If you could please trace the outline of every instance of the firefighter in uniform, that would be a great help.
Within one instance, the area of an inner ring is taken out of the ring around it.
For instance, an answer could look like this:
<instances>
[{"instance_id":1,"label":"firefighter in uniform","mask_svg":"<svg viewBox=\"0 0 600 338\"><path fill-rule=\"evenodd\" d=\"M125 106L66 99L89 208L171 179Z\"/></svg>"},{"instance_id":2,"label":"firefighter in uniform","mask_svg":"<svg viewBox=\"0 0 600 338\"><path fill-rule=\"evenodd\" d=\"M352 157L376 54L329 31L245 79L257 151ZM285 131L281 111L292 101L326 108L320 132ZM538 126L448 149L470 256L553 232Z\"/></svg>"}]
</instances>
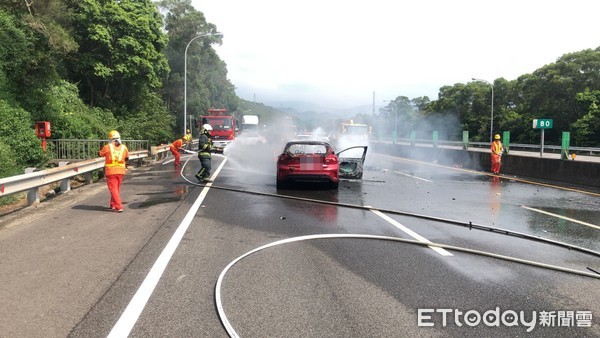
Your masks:
<instances>
[{"instance_id":1,"label":"firefighter in uniform","mask_svg":"<svg viewBox=\"0 0 600 338\"><path fill-rule=\"evenodd\" d=\"M503 147L502 143L499 138L501 138L499 134L496 134L493 141L491 145L491 169L492 173L497 174L499 174L500 169L501 165L501 159L503 152Z\"/></svg>"},{"instance_id":2,"label":"firefighter in uniform","mask_svg":"<svg viewBox=\"0 0 600 338\"><path fill-rule=\"evenodd\" d=\"M128 158L128 149L121 141L120 134L115 130L108 133L109 142L99 152L99 156L105 158L105 176L108 188L111 195L110 204L111 209L116 212L123 212L123 207L120 195L122 181L126 171L126 162Z\"/></svg>"},{"instance_id":3,"label":"firefighter in uniform","mask_svg":"<svg viewBox=\"0 0 600 338\"><path fill-rule=\"evenodd\" d=\"M211 174L211 158L212 142L210 132L212 128L210 124L204 124L198 139L199 141L199 148L198 157L201 164L201 168L195 176L201 183L205 183L210 182L209 178Z\"/></svg>"}]
</instances>

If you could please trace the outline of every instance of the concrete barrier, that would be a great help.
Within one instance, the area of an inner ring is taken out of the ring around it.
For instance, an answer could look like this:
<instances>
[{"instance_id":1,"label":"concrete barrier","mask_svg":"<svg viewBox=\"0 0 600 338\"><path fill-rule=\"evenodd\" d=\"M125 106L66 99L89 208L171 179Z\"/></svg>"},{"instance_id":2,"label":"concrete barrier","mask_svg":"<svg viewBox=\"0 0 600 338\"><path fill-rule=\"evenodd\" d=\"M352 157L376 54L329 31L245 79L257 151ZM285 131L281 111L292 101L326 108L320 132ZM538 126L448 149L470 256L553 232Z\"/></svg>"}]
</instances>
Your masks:
<instances>
[{"instance_id":1,"label":"concrete barrier","mask_svg":"<svg viewBox=\"0 0 600 338\"><path fill-rule=\"evenodd\" d=\"M576 185L600 188L600 162L585 161L578 157L579 160L566 160L517 155L512 153L503 156L501 174L512 175L559 182ZM370 146L374 152L389 154L427 162L436 163L451 166L459 166L470 169L490 172L491 162L490 152L474 151L428 147L416 147L408 145L374 143Z\"/></svg>"}]
</instances>

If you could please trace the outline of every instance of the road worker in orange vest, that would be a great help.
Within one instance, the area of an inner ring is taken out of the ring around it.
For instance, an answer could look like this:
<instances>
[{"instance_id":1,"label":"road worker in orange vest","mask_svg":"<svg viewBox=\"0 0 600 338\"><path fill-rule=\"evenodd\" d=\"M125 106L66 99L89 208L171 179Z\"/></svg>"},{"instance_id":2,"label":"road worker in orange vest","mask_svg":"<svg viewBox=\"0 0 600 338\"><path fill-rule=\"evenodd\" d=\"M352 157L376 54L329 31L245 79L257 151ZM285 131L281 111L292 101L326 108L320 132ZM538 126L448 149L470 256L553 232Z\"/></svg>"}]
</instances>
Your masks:
<instances>
[{"instance_id":1,"label":"road worker in orange vest","mask_svg":"<svg viewBox=\"0 0 600 338\"><path fill-rule=\"evenodd\" d=\"M186 129L186 133L182 138L185 142L185 143L189 145L192 141L192 136L190 128Z\"/></svg>"},{"instance_id":2,"label":"road worker in orange vest","mask_svg":"<svg viewBox=\"0 0 600 338\"><path fill-rule=\"evenodd\" d=\"M500 168L502 163L501 162L501 158L504 150L503 147L502 143L500 140L501 138L499 134L496 134L493 141L491 145L491 169L492 173L497 174L499 174Z\"/></svg>"},{"instance_id":3,"label":"road worker in orange vest","mask_svg":"<svg viewBox=\"0 0 600 338\"><path fill-rule=\"evenodd\" d=\"M184 138L178 139L171 143L170 148L170 150L175 158L174 163L175 166L179 166L180 164L181 151L184 151L184 147L188 144L187 143L184 135Z\"/></svg>"},{"instance_id":4,"label":"road worker in orange vest","mask_svg":"<svg viewBox=\"0 0 600 338\"><path fill-rule=\"evenodd\" d=\"M116 212L123 212L123 207L120 195L122 181L126 171L126 162L128 158L128 150L126 146L122 144L120 135L118 131L114 130L108 133L109 142L100 150L99 155L105 158L105 176L108 188L111 196L110 203L110 208Z\"/></svg>"}]
</instances>

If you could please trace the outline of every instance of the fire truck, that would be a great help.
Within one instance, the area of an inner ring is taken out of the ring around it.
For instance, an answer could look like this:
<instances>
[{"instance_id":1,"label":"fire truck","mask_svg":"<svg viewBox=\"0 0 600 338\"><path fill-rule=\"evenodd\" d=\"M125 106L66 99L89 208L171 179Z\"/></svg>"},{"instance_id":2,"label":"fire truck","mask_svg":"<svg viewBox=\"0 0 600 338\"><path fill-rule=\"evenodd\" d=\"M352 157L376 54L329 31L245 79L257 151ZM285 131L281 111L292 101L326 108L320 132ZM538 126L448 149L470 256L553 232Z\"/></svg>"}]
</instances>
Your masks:
<instances>
[{"instance_id":1,"label":"fire truck","mask_svg":"<svg viewBox=\"0 0 600 338\"><path fill-rule=\"evenodd\" d=\"M235 139L236 133L238 130L236 121L233 115L228 114L227 109L223 108L208 108L208 115L202 116L198 121L198 127L201 128L205 124L209 124L214 129L211 133L213 144L213 149L216 151L223 151L224 148Z\"/></svg>"}]
</instances>

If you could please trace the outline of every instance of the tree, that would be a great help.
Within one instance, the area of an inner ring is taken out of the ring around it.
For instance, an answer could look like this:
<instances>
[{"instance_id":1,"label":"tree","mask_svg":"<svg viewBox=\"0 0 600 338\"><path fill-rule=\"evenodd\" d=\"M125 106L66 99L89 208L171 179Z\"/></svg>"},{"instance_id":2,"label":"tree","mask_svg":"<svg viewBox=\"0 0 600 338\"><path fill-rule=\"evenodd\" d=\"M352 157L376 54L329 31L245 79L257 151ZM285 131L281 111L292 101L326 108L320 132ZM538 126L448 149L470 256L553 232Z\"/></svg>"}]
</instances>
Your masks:
<instances>
[{"instance_id":1,"label":"tree","mask_svg":"<svg viewBox=\"0 0 600 338\"><path fill-rule=\"evenodd\" d=\"M167 37L162 31L162 18L152 0L122 0L118 1L106 0L68 0L70 9L75 13L73 17L74 34L80 46L78 52L71 54L70 79L79 84L81 93L85 101L92 106L97 105L108 108L116 108L125 113L139 106L145 89L156 90L161 87L169 71L168 63L162 52L167 44ZM119 109L125 106L125 110Z\"/></svg>"},{"instance_id":2,"label":"tree","mask_svg":"<svg viewBox=\"0 0 600 338\"><path fill-rule=\"evenodd\" d=\"M0 5L6 12L0 13L2 24L0 44L5 54L0 51L0 63L5 60L12 64L8 67L10 71L5 74L9 79L11 90L22 107L28 110L39 104L36 97L30 94L36 89L45 87L60 78L60 74L64 69L64 60L69 53L77 50L77 45L70 33L70 13L66 8L63 0L29 1L14 1L4 0ZM6 26L11 20L12 23Z\"/></svg>"},{"instance_id":3,"label":"tree","mask_svg":"<svg viewBox=\"0 0 600 338\"><path fill-rule=\"evenodd\" d=\"M80 99L77 86L64 80L61 80L46 88L38 90L34 93L46 104L35 109L33 116L35 120L48 121L52 122L52 138L61 139L92 139L105 138L109 130L116 128L118 122L113 116L112 112L98 107L89 107Z\"/></svg>"},{"instance_id":4,"label":"tree","mask_svg":"<svg viewBox=\"0 0 600 338\"><path fill-rule=\"evenodd\" d=\"M3 5L0 14L0 122L0 143L2 147L0 161L9 165L3 165L0 175L22 173L22 169L27 166L37 166L43 164L45 160L41 148L40 143L34 133L32 117L27 106L38 99L33 92L56 79L56 74L51 61L52 53L49 52L47 41L43 36L31 28L25 20L21 20L22 15L29 15L17 6L12 7Z\"/></svg>"},{"instance_id":5,"label":"tree","mask_svg":"<svg viewBox=\"0 0 600 338\"><path fill-rule=\"evenodd\" d=\"M594 50L589 49L578 52L566 54L561 57L554 63L546 65L530 74L521 75L516 81L513 96L516 100L519 113L523 115L527 114L531 118L551 118L555 121L553 128L546 131L545 137L548 142L558 143L561 135L561 131L569 130L571 124L586 114L586 107L576 99L578 93L583 92L587 87L591 90L600 89L600 47ZM530 137L519 137L523 139L530 139ZM529 129L529 133L534 132Z\"/></svg>"},{"instance_id":6,"label":"tree","mask_svg":"<svg viewBox=\"0 0 600 338\"><path fill-rule=\"evenodd\" d=\"M123 137L130 139L145 140L149 140L151 144L155 145L169 143L173 141L173 137L174 117L169 113L161 99L157 93L146 91L143 96L142 104L133 112L121 120L118 129Z\"/></svg>"},{"instance_id":7,"label":"tree","mask_svg":"<svg viewBox=\"0 0 600 338\"><path fill-rule=\"evenodd\" d=\"M184 108L185 50L189 43L187 58L187 110L191 116L206 112L209 107L219 107L226 108L232 112L237 110L240 100L235 94L234 87L227 78L227 71L226 66L210 45L214 43L221 43L221 36L207 36L197 39L190 43L195 37L205 34L218 32L216 26L206 21L204 14L193 7L190 0L162 0L158 4L164 14L165 28L169 38L169 42L166 52L171 70L169 78L162 92L169 110L175 115L179 126L184 125L181 119Z\"/></svg>"},{"instance_id":8,"label":"tree","mask_svg":"<svg viewBox=\"0 0 600 338\"><path fill-rule=\"evenodd\" d=\"M17 91L15 90L20 78L25 76L27 72L23 61L30 53L33 43L25 30L19 24L17 19L12 15L0 10L0 98L12 98Z\"/></svg>"},{"instance_id":9,"label":"tree","mask_svg":"<svg viewBox=\"0 0 600 338\"><path fill-rule=\"evenodd\" d=\"M572 128L574 132L573 140L575 145L580 146L597 146L600 139L600 90L591 91L587 89L582 93L578 93L576 96L577 101L586 104L588 108L587 113L572 124Z\"/></svg>"},{"instance_id":10,"label":"tree","mask_svg":"<svg viewBox=\"0 0 600 338\"><path fill-rule=\"evenodd\" d=\"M32 166L36 166L40 164L44 161L44 157L40 143L35 134L30 115L28 112L20 108L16 108L13 104L4 100L0 100L0 130L0 143L9 147L8 151L5 147L3 151L4 156L12 157L18 167L16 170L22 172L23 167ZM6 160L6 158L0 158L0 162ZM10 170L4 168L5 172Z\"/></svg>"},{"instance_id":11,"label":"tree","mask_svg":"<svg viewBox=\"0 0 600 338\"><path fill-rule=\"evenodd\" d=\"M458 138L459 129L467 130L472 140L477 141L482 141L487 140L489 136L490 114L486 113L491 110L490 93L490 86L479 82L472 82L467 85L458 83L452 86L444 86L439 90L438 100L432 101L427 107L423 114L426 117L430 116L436 121L444 121L443 117L448 117L447 121L458 124L450 127L448 134ZM441 122L436 122L437 126Z\"/></svg>"}]
</instances>

